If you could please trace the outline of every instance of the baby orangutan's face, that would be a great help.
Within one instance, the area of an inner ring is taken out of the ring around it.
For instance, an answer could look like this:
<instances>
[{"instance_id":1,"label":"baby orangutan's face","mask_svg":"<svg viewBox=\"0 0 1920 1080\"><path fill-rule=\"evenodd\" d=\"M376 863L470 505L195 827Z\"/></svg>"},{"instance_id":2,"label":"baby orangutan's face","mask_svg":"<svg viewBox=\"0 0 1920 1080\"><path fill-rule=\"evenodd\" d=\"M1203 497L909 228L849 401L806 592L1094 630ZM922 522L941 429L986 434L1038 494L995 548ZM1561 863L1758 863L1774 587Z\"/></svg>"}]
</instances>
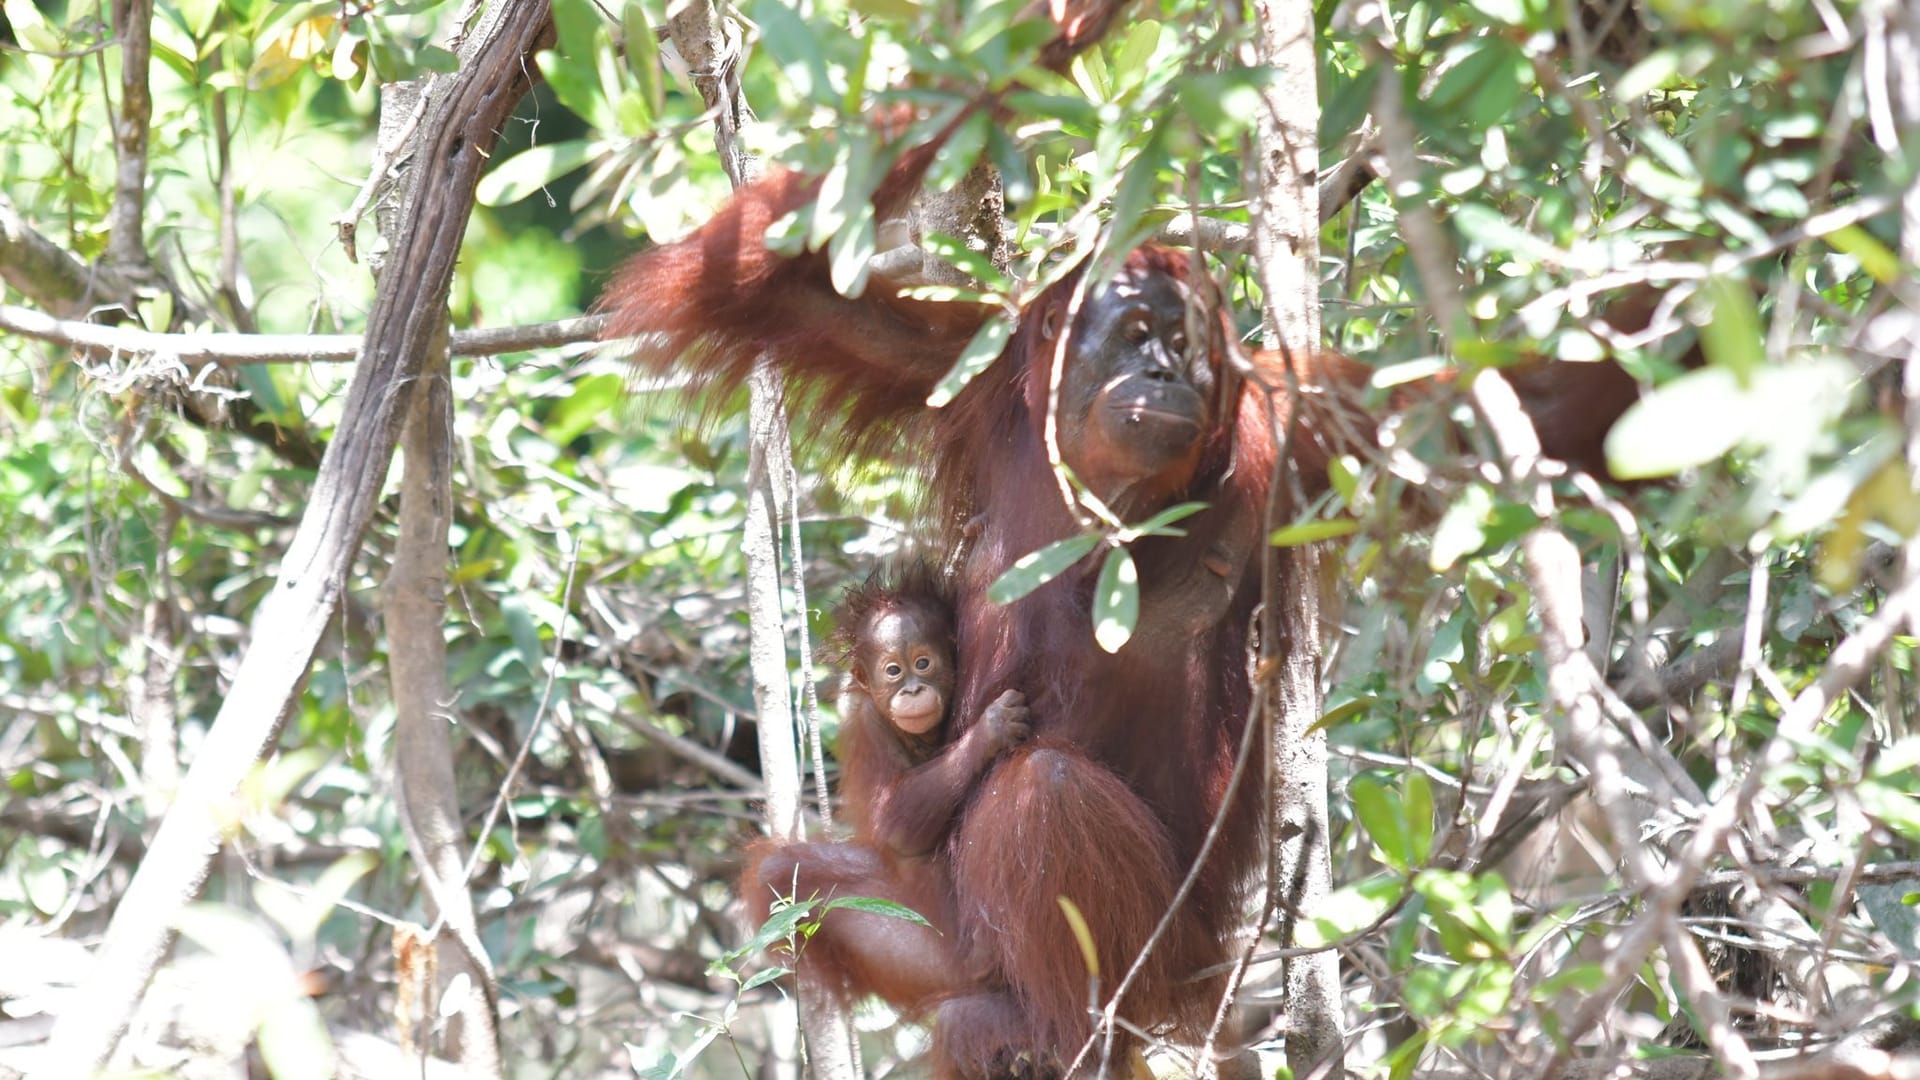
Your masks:
<instances>
[{"instance_id":1,"label":"baby orangutan's face","mask_svg":"<svg viewBox=\"0 0 1920 1080\"><path fill-rule=\"evenodd\" d=\"M935 731L943 721L956 681L946 620L907 604L875 615L860 638L854 674L855 683L866 692L883 718L899 732L919 736Z\"/></svg>"}]
</instances>

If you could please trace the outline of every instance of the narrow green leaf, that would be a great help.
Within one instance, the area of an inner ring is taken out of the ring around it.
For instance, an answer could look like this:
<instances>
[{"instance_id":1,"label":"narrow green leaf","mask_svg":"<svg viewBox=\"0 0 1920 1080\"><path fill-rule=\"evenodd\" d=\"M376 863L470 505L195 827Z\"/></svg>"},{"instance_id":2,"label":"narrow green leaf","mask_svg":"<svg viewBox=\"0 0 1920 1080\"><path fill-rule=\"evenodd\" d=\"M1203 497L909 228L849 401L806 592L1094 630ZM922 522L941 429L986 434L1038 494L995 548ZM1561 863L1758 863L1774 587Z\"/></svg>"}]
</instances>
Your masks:
<instances>
[{"instance_id":1,"label":"narrow green leaf","mask_svg":"<svg viewBox=\"0 0 1920 1080\"><path fill-rule=\"evenodd\" d=\"M1167 508L1128 530L1132 534L1142 536L1153 535L1176 536L1185 535L1183 531L1168 528L1172 523L1186 518L1205 509L1208 504L1201 502L1185 502Z\"/></svg>"},{"instance_id":2,"label":"narrow green leaf","mask_svg":"<svg viewBox=\"0 0 1920 1080\"><path fill-rule=\"evenodd\" d=\"M833 166L822 179L820 191L814 206L807 241L808 250L818 250L849 222L864 212L871 214L871 197L879 179L876 163L878 152L872 136L866 133L848 134Z\"/></svg>"},{"instance_id":3,"label":"narrow green leaf","mask_svg":"<svg viewBox=\"0 0 1920 1080\"><path fill-rule=\"evenodd\" d=\"M850 910L896 918L924 926L931 925L921 914L911 908L896 902L874 897L839 897L824 903L822 913L833 910Z\"/></svg>"},{"instance_id":4,"label":"narrow green leaf","mask_svg":"<svg viewBox=\"0 0 1920 1080\"><path fill-rule=\"evenodd\" d=\"M1015 142L996 124L989 128L987 152L1001 176L1005 202L1017 206L1024 205L1034 198L1036 189L1032 177L1033 166Z\"/></svg>"},{"instance_id":5,"label":"narrow green leaf","mask_svg":"<svg viewBox=\"0 0 1920 1080\"><path fill-rule=\"evenodd\" d=\"M1085 533L1061 540L1021 557L991 584L987 593L989 602L1003 604L1018 600L1068 569L1093 550L1102 539L1098 533Z\"/></svg>"},{"instance_id":6,"label":"narrow green leaf","mask_svg":"<svg viewBox=\"0 0 1920 1080\"><path fill-rule=\"evenodd\" d=\"M1492 251L1507 251L1535 262L1545 262L1558 258L1553 246L1510 221L1494 208L1478 203L1463 203L1454 210L1451 221L1462 236Z\"/></svg>"},{"instance_id":7,"label":"narrow green leaf","mask_svg":"<svg viewBox=\"0 0 1920 1080\"><path fill-rule=\"evenodd\" d=\"M1836 250L1858 260L1862 269L1877 282L1891 287L1905 280L1898 257L1875 237L1859 225L1847 225L1825 235L1823 239Z\"/></svg>"},{"instance_id":8,"label":"narrow green leaf","mask_svg":"<svg viewBox=\"0 0 1920 1080\"><path fill-rule=\"evenodd\" d=\"M1269 536L1269 544L1276 547L1289 547L1300 546L1351 534L1359 530L1359 522L1351 519L1312 519L1274 530Z\"/></svg>"},{"instance_id":9,"label":"narrow green leaf","mask_svg":"<svg viewBox=\"0 0 1920 1080\"><path fill-rule=\"evenodd\" d=\"M783 967L770 967L759 971L741 983L738 992L743 994L760 986L768 984L793 973L791 968Z\"/></svg>"},{"instance_id":10,"label":"narrow green leaf","mask_svg":"<svg viewBox=\"0 0 1920 1080\"><path fill-rule=\"evenodd\" d=\"M935 388L927 400L929 407L938 408L948 404L974 378L994 362L1001 354L1014 329L1014 321L1003 312L992 315L968 343L954 366Z\"/></svg>"},{"instance_id":11,"label":"narrow green leaf","mask_svg":"<svg viewBox=\"0 0 1920 1080\"><path fill-rule=\"evenodd\" d=\"M664 110L665 88L658 41L647 18L644 6L637 0L628 0L623 9L623 31L626 61L639 83L642 100L646 103L649 118L658 118Z\"/></svg>"},{"instance_id":12,"label":"narrow green leaf","mask_svg":"<svg viewBox=\"0 0 1920 1080\"><path fill-rule=\"evenodd\" d=\"M814 916L815 901L799 901L773 912L752 937L738 948L727 954L727 958L737 958L752 955L790 938L797 932L800 925Z\"/></svg>"},{"instance_id":13,"label":"narrow green leaf","mask_svg":"<svg viewBox=\"0 0 1920 1080\"><path fill-rule=\"evenodd\" d=\"M1343 703L1328 710L1310 727L1310 733L1328 730L1351 717L1358 716L1377 703L1377 699L1369 696L1357 698Z\"/></svg>"},{"instance_id":14,"label":"narrow green leaf","mask_svg":"<svg viewBox=\"0 0 1920 1080\"><path fill-rule=\"evenodd\" d=\"M502 161L482 178L477 188L476 200L483 205L495 207L509 205L539 190L552 181L587 163L598 151L597 144L584 140L574 140L533 147Z\"/></svg>"},{"instance_id":15,"label":"narrow green leaf","mask_svg":"<svg viewBox=\"0 0 1920 1080\"><path fill-rule=\"evenodd\" d=\"M1130 639L1137 623L1139 600L1137 569L1125 547L1115 547L1106 557L1095 589L1093 615L1095 641L1105 652L1115 653Z\"/></svg>"},{"instance_id":16,"label":"narrow green leaf","mask_svg":"<svg viewBox=\"0 0 1920 1080\"><path fill-rule=\"evenodd\" d=\"M996 290L1005 290L1013 285L1007 274L994 264L986 254L968 247L964 242L946 234L935 232L922 237L921 246L929 253L935 255L964 271L977 282Z\"/></svg>"},{"instance_id":17,"label":"narrow green leaf","mask_svg":"<svg viewBox=\"0 0 1920 1080\"><path fill-rule=\"evenodd\" d=\"M1097 978L1099 973L1099 957L1090 929L1082 913L1074 902L1065 895L1060 895L1055 898L1082 953L1083 961L1090 976Z\"/></svg>"},{"instance_id":18,"label":"narrow green leaf","mask_svg":"<svg viewBox=\"0 0 1920 1080\"><path fill-rule=\"evenodd\" d=\"M831 280L836 291L849 298L858 298L864 291L871 273L871 263L876 247L876 230L872 205L868 204L835 233L828 246Z\"/></svg>"},{"instance_id":19,"label":"narrow green leaf","mask_svg":"<svg viewBox=\"0 0 1920 1080\"><path fill-rule=\"evenodd\" d=\"M1161 136L1162 129L1157 129L1128 165L1113 200L1110 222L1114 236L1122 241L1109 249L1121 254L1131 248L1136 233L1142 230L1142 218L1156 197L1160 172L1168 163L1166 141Z\"/></svg>"}]
</instances>

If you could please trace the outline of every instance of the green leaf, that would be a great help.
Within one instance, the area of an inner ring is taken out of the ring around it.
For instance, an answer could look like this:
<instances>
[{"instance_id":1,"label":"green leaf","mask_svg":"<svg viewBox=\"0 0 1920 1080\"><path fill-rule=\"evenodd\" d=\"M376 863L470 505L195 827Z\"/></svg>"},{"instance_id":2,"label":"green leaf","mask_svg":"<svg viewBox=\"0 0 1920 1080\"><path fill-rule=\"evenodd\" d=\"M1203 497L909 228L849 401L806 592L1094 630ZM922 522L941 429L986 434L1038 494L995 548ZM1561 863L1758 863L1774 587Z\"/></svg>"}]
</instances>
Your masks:
<instances>
[{"instance_id":1,"label":"green leaf","mask_svg":"<svg viewBox=\"0 0 1920 1080\"><path fill-rule=\"evenodd\" d=\"M508 596L501 600L501 614L506 620L509 637L513 642L522 662L530 672L542 672L545 659L539 628L526 603L518 597Z\"/></svg>"},{"instance_id":2,"label":"green leaf","mask_svg":"<svg viewBox=\"0 0 1920 1080\"><path fill-rule=\"evenodd\" d=\"M594 65L584 60L569 60L555 50L542 50L535 58L541 72L558 101L568 109L586 119L594 129L604 131L618 131L618 118L604 95ZM390 74L400 58L382 55L386 50L376 41L371 43L373 67L383 81L390 81Z\"/></svg>"},{"instance_id":3,"label":"green leaf","mask_svg":"<svg viewBox=\"0 0 1920 1080\"><path fill-rule=\"evenodd\" d=\"M1001 175L1005 202L1017 206L1025 204L1034 199L1035 187L1032 177L1033 166L1011 137L996 124L989 127L987 153Z\"/></svg>"},{"instance_id":4,"label":"green leaf","mask_svg":"<svg viewBox=\"0 0 1920 1080\"><path fill-rule=\"evenodd\" d=\"M54 915L63 908L68 898L67 876L62 868L50 860L43 861L36 858L21 872L21 883L26 899L33 908L44 915Z\"/></svg>"},{"instance_id":5,"label":"green leaf","mask_svg":"<svg viewBox=\"0 0 1920 1080\"><path fill-rule=\"evenodd\" d=\"M820 190L813 208L807 243L808 250L818 250L848 223L863 214L872 215L871 198L880 178L877 166L878 150L872 135L863 132L850 135L838 154L834 165L822 179Z\"/></svg>"},{"instance_id":6,"label":"green leaf","mask_svg":"<svg viewBox=\"0 0 1920 1080\"><path fill-rule=\"evenodd\" d=\"M1913 793L1869 777L1858 785L1856 793L1863 811L1895 833L1910 841L1920 840L1920 800Z\"/></svg>"},{"instance_id":7,"label":"green leaf","mask_svg":"<svg viewBox=\"0 0 1920 1080\"><path fill-rule=\"evenodd\" d=\"M1159 45L1162 35L1162 24L1152 19L1143 18L1131 23L1114 52L1114 66L1129 83L1137 83L1150 69L1150 63Z\"/></svg>"},{"instance_id":8,"label":"green leaf","mask_svg":"<svg viewBox=\"0 0 1920 1080\"><path fill-rule=\"evenodd\" d=\"M921 13L922 5L915 0L850 0L849 8L864 15L905 23L914 21Z\"/></svg>"},{"instance_id":9,"label":"green leaf","mask_svg":"<svg viewBox=\"0 0 1920 1080\"><path fill-rule=\"evenodd\" d=\"M1608 434L1605 445L1610 470L1621 479L1657 478L1712 461L1744 442L1778 451L1789 446L1805 451L1819 431L1839 416L1859 379L1858 369L1842 358L1824 357L1794 363L1769 365L1755 372L1750 386L1743 387L1731 369L1717 366L1689 372L1649 393L1627 411Z\"/></svg>"},{"instance_id":10,"label":"green leaf","mask_svg":"<svg viewBox=\"0 0 1920 1080\"><path fill-rule=\"evenodd\" d=\"M838 897L828 901L821 907L822 914L834 910L850 910L900 919L923 926L931 925L922 915L913 909L897 902L873 897L857 897Z\"/></svg>"},{"instance_id":11,"label":"green leaf","mask_svg":"<svg viewBox=\"0 0 1920 1080\"><path fill-rule=\"evenodd\" d=\"M1412 865L1424 865L1430 859L1434 834L1434 802L1431 782L1426 773L1417 769L1409 772L1404 783L1405 791L1405 817L1408 828L1409 857Z\"/></svg>"},{"instance_id":12,"label":"green leaf","mask_svg":"<svg viewBox=\"0 0 1920 1080\"><path fill-rule=\"evenodd\" d=\"M1673 49L1657 49L1627 70L1616 83L1613 90L1614 99L1621 102L1633 101L1665 85L1679 74L1681 67L1680 53Z\"/></svg>"},{"instance_id":13,"label":"green leaf","mask_svg":"<svg viewBox=\"0 0 1920 1080\"><path fill-rule=\"evenodd\" d=\"M627 0L622 13L622 26L627 64L639 83L642 100L646 103L649 119L659 117L664 109L665 85L658 41L646 15L644 5L637 0Z\"/></svg>"},{"instance_id":14,"label":"green leaf","mask_svg":"<svg viewBox=\"0 0 1920 1080\"><path fill-rule=\"evenodd\" d=\"M1003 312L995 312L970 340L952 369L945 375L929 396L927 402L929 407L938 408L946 405L975 377L992 364L1001 354L1014 329L1014 320Z\"/></svg>"},{"instance_id":15,"label":"green leaf","mask_svg":"<svg viewBox=\"0 0 1920 1080\"><path fill-rule=\"evenodd\" d=\"M836 291L849 298L858 298L864 291L871 273L871 263L876 247L876 229L872 204L863 205L852 220L837 231L828 245L831 281Z\"/></svg>"},{"instance_id":16,"label":"green leaf","mask_svg":"<svg viewBox=\"0 0 1920 1080\"><path fill-rule=\"evenodd\" d=\"M1522 74L1530 69L1524 56L1515 45L1500 37L1486 36L1471 39L1454 50L1461 58L1440 76L1427 99L1428 106L1449 120L1464 119L1470 127L1482 130L1493 125L1510 113L1524 91Z\"/></svg>"},{"instance_id":17,"label":"green leaf","mask_svg":"<svg viewBox=\"0 0 1920 1080\"><path fill-rule=\"evenodd\" d=\"M1178 93L1181 106L1195 126L1208 136L1221 140L1230 140L1249 130L1265 107L1263 95L1278 75L1272 68L1236 68L1225 71L1184 76L1178 82Z\"/></svg>"},{"instance_id":18,"label":"green leaf","mask_svg":"<svg viewBox=\"0 0 1920 1080\"><path fill-rule=\"evenodd\" d=\"M1717 459L1738 445L1749 429L1741 408L1741 388L1732 370L1716 366L1691 372L1648 393L1631 407L1609 432L1605 442L1609 471L1620 479L1640 479L1666 476Z\"/></svg>"},{"instance_id":19,"label":"green leaf","mask_svg":"<svg viewBox=\"0 0 1920 1080\"><path fill-rule=\"evenodd\" d=\"M1679 176L1655 163L1650 157L1636 154L1626 162L1623 172L1628 183L1653 198L1682 207L1691 208L1697 201L1703 186L1699 179Z\"/></svg>"},{"instance_id":20,"label":"green leaf","mask_svg":"<svg viewBox=\"0 0 1920 1080\"><path fill-rule=\"evenodd\" d=\"M1081 952L1084 965L1091 976L1097 978L1099 973L1099 956L1092 934L1084 916L1077 905L1068 897L1064 894L1056 896L1056 901Z\"/></svg>"},{"instance_id":21,"label":"green leaf","mask_svg":"<svg viewBox=\"0 0 1920 1080\"><path fill-rule=\"evenodd\" d=\"M1300 546L1351 534L1359 530L1359 522L1352 519L1311 519L1275 530L1268 536L1269 544L1276 547L1289 547Z\"/></svg>"},{"instance_id":22,"label":"green leaf","mask_svg":"<svg viewBox=\"0 0 1920 1080\"><path fill-rule=\"evenodd\" d=\"M1094 595L1093 617L1095 642L1107 653L1116 653L1131 637L1137 622L1139 602L1138 572L1130 555L1124 547L1116 547L1108 553L1099 576Z\"/></svg>"},{"instance_id":23,"label":"green leaf","mask_svg":"<svg viewBox=\"0 0 1920 1080\"><path fill-rule=\"evenodd\" d=\"M1349 785L1349 794L1357 816L1380 851L1386 864L1396 870L1406 872L1411 866L1409 841L1403 807L1395 794L1368 776L1354 778Z\"/></svg>"},{"instance_id":24,"label":"green leaf","mask_svg":"<svg viewBox=\"0 0 1920 1080\"><path fill-rule=\"evenodd\" d=\"M590 66L592 58L597 50L597 35L601 22L600 13L593 0L553 0L550 7L555 30L556 47L563 55L584 66Z\"/></svg>"},{"instance_id":25,"label":"green leaf","mask_svg":"<svg viewBox=\"0 0 1920 1080\"><path fill-rule=\"evenodd\" d=\"M716 967L725 968L727 964L739 958L754 955L794 936L802 925L814 916L815 901L804 900L795 902L773 912L749 940L710 965L710 972Z\"/></svg>"},{"instance_id":26,"label":"green leaf","mask_svg":"<svg viewBox=\"0 0 1920 1080\"><path fill-rule=\"evenodd\" d=\"M591 428L598 419L614 410L628 399L628 376L618 372L602 372L577 381L568 395L556 402L542 426L546 437L553 445L567 445Z\"/></svg>"},{"instance_id":27,"label":"green leaf","mask_svg":"<svg viewBox=\"0 0 1920 1080\"><path fill-rule=\"evenodd\" d=\"M1529 5L1523 0L1469 0L1469 6L1492 20L1514 26L1525 26L1531 23Z\"/></svg>"},{"instance_id":28,"label":"green leaf","mask_svg":"<svg viewBox=\"0 0 1920 1080\"><path fill-rule=\"evenodd\" d=\"M1110 222L1113 242L1105 249L1114 258L1122 258L1151 227L1142 220L1157 197L1159 176L1169 159L1165 139L1161 137L1161 129L1157 129L1126 168L1112 202Z\"/></svg>"},{"instance_id":29,"label":"green leaf","mask_svg":"<svg viewBox=\"0 0 1920 1080\"><path fill-rule=\"evenodd\" d=\"M943 233L928 233L922 238L921 245L926 251L961 269L977 282L997 290L1010 288L1012 283L1007 274L997 267L986 254L969 248L964 242Z\"/></svg>"},{"instance_id":30,"label":"green leaf","mask_svg":"<svg viewBox=\"0 0 1920 1080\"><path fill-rule=\"evenodd\" d=\"M744 994L760 986L768 984L793 973L792 969L782 966L762 969L741 983L738 992Z\"/></svg>"},{"instance_id":31,"label":"green leaf","mask_svg":"<svg viewBox=\"0 0 1920 1080\"><path fill-rule=\"evenodd\" d=\"M277 1080L329 1080L336 1075L334 1049L324 1021L313 1000L293 995L290 987L288 997L265 1005L257 1038L258 1047L269 1074Z\"/></svg>"},{"instance_id":32,"label":"green leaf","mask_svg":"<svg viewBox=\"0 0 1920 1080\"><path fill-rule=\"evenodd\" d=\"M983 110L971 114L936 152L927 174L927 183L932 189L943 191L950 189L962 180L973 167L986 144L992 120L987 112Z\"/></svg>"},{"instance_id":33,"label":"green leaf","mask_svg":"<svg viewBox=\"0 0 1920 1080\"><path fill-rule=\"evenodd\" d=\"M1862 270L1882 285L1893 286L1906 280L1898 257L1875 237L1859 225L1846 225L1825 235L1823 239L1837 251L1851 256L1859 262Z\"/></svg>"},{"instance_id":34,"label":"green leaf","mask_svg":"<svg viewBox=\"0 0 1920 1080\"><path fill-rule=\"evenodd\" d=\"M1207 504L1203 502L1184 502L1167 508L1136 525L1129 528L1128 533L1137 536L1185 536L1184 530L1167 528L1173 523L1186 518L1207 508Z\"/></svg>"},{"instance_id":35,"label":"green leaf","mask_svg":"<svg viewBox=\"0 0 1920 1080\"><path fill-rule=\"evenodd\" d=\"M1712 278L1703 284L1699 294L1711 314L1699 333L1702 350L1709 362L1732 372L1742 387L1749 386L1755 374L1765 362L1763 334L1753 292L1744 282L1722 276Z\"/></svg>"},{"instance_id":36,"label":"green leaf","mask_svg":"<svg viewBox=\"0 0 1920 1080\"><path fill-rule=\"evenodd\" d=\"M1337 81L1323 79L1322 108L1319 121L1318 138L1323 151L1330 153L1336 152L1340 143L1353 133L1370 110L1382 66L1370 64L1349 78L1342 74L1336 77Z\"/></svg>"},{"instance_id":37,"label":"green leaf","mask_svg":"<svg viewBox=\"0 0 1920 1080\"><path fill-rule=\"evenodd\" d=\"M1479 203L1464 203L1454 210L1451 220L1462 236L1492 251L1507 251L1537 263L1557 260L1557 254L1552 245L1538 238L1509 220L1497 210Z\"/></svg>"},{"instance_id":38,"label":"green leaf","mask_svg":"<svg viewBox=\"0 0 1920 1080\"><path fill-rule=\"evenodd\" d=\"M1352 717L1360 715L1373 706L1379 703L1377 698L1368 696L1356 698L1329 709L1310 727L1310 732L1324 731Z\"/></svg>"},{"instance_id":39,"label":"green leaf","mask_svg":"<svg viewBox=\"0 0 1920 1080\"><path fill-rule=\"evenodd\" d=\"M1296 928L1296 945L1309 948L1325 946L1373 925L1403 895L1402 880L1397 877L1383 875L1334 890L1320 907L1320 913Z\"/></svg>"},{"instance_id":40,"label":"green leaf","mask_svg":"<svg viewBox=\"0 0 1920 1080\"><path fill-rule=\"evenodd\" d=\"M1430 552L1430 568L1437 572L1445 571L1464 557L1485 547L1487 540L1485 525L1494 503L1492 491L1484 485L1476 484L1464 489L1443 515L1435 529Z\"/></svg>"},{"instance_id":41,"label":"green leaf","mask_svg":"<svg viewBox=\"0 0 1920 1080\"><path fill-rule=\"evenodd\" d=\"M757 0L751 7L751 17L762 28L758 43L779 65L788 81L802 97L820 104L831 106L836 102L825 58L811 23L802 17L796 8L780 0Z\"/></svg>"},{"instance_id":42,"label":"green leaf","mask_svg":"<svg viewBox=\"0 0 1920 1080\"><path fill-rule=\"evenodd\" d=\"M987 594L989 601L995 604L1005 604L1020 599L1068 569L1093 550L1102 541L1098 533L1084 533L1055 542L1021 557L989 586Z\"/></svg>"},{"instance_id":43,"label":"green leaf","mask_svg":"<svg viewBox=\"0 0 1920 1080\"><path fill-rule=\"evenodd\" d=\"M476 192L476 200L483 205L495 207L509 205L539 190L552 181L584 165L598 153L598 144L584 140L574 140L533 147L500 162L481 179Z\"/></svg>"}]
</instances>

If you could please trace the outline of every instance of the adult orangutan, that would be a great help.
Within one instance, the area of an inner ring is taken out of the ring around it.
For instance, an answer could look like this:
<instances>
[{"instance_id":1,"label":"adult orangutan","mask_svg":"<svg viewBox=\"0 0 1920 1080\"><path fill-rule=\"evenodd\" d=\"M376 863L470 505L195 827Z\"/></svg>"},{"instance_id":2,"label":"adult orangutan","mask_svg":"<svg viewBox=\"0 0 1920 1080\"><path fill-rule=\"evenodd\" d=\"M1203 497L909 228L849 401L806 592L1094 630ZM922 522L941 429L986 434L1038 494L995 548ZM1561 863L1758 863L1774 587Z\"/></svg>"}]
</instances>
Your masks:
<instances>
[{"instance_id":1,"label":"adult orangutan","mask_svg":"<svg viewBox=\"0 0 1920 1080\"><path fill-rule=\"evenodd\" d=\"M1326 457L1369 430L1338 411L1367 370L1335 356L1253 357L1257 388L1229 363L1230 322L1223 310L1189 319L1188 298L1199 291L1186 253L1144 246L1068 318L1077 273L1034 298L1000 357L943 409L926 400L987 314L974 306L916 302L878 285L856 300L835 293L824 254L777 257L761 243L768 224L813 200L817 182L780 172L742 190L693 236L637 255L614 278L600 302L610 339L641 339L640 363L736 385L764 355L803 403L838 419L844 447L923 470L931 520L958 554L956 736L964 738L999 693L1017 688L1027 695L1033 737L990 764L962 804L940 851L944 937L906 923L815 937L844 986L921 1009L936 999L934 1057L945 1076L1045 1075L1065 1064L1090 1034L1088 965L1059 902L1065 897L1083 916L1095 950L1102 998L1134 961L1198 854L1211 821L1224 814L1226 827L1117 1012L1131 1025L1191 1043L1203 1034L1222 986L1191 975L1228 959L1248 877L1262 846L1257 783L1225 793L1250 706L1249 621L1261 593L1259 545L1272 497L1286 519L1298 494L1324 488ZM1060 496L1045 444L1051 363L1062 345L1056 433L1061 461L1123 520L1137 522L1180 501L1206 502L1178 536L1147 537L1131 545L1142 596L1135 635L1115 654L1097 648L1088 611L1099 559L1091 557L1013 604L990 604L986 588L1020 557L1082 530ZM1592 462L1607 421L1559 401L1550 382L1521 387L1550 455ZM846 895L900 895L886 859L850 857L812 869ZM905 209L933 153L930 145L906 153L875 196L882 221ZM1611 370L1608 394L1581 385L1575 398L1615 412L1631 399L1631 383ZM767 860L748 890L791 887L795 862ZM1273 489L1276 419L1286 438L1285 483ZM950 813L944 793L918 812Z\"/></svg>"}]
</instances>

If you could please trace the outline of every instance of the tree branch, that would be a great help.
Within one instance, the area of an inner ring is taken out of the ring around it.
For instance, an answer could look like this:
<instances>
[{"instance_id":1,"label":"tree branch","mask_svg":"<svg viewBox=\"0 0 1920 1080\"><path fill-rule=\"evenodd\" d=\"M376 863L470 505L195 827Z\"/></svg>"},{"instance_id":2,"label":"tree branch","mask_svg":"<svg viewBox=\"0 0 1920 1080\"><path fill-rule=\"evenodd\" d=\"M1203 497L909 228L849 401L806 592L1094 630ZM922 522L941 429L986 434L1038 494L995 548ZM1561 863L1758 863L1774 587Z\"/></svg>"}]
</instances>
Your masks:
<instances>
[{"instance_id":1,"label":"tree branch","mask_svg":"<svg viewBox=\"0 0 1920 1080\"><path fill-rule=\"evenodd\" d=\"M118 273L102 268L94 268L36 230L19 213L4 193L0 193L0 279L29 299L60 316L78 316L102 300L121 303L132 290ZM2 312L22 309L0 308ZM11 329L2 322L0 329Z\"/></svg>"},{"instance_id":2,"label":"tree branch","mask_svg":"<svg viewBox=\"0 0 1920 1080\"><path fill-rule=\"evenodd\" d=\"M35 310L0 304L0 330L72 348L105 351L123 355L172 357L189 366L207 363L230 366L282 363L344 363L358 359L366 338L355 334L325 334L163 333L56 318ZM583 316L546 323L455 331L450 338L450 355L471 357L490 356L597 341L603 321L602 316Z\"/></svg>"}]
</instances>

